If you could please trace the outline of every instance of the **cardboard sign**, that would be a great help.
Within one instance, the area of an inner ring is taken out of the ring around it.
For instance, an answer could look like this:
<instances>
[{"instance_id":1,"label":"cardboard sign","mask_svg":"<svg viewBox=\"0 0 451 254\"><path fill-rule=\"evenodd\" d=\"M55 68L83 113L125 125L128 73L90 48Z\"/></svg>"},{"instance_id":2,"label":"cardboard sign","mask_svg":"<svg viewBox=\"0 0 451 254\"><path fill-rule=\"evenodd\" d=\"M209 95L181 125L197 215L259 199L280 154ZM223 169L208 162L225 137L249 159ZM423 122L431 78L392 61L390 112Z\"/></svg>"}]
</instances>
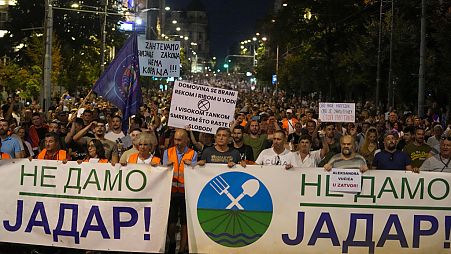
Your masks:
<instances>
[{"instance_id":1,"label":"cardboard sign","mask_svg":"<svg viewBox=\"0 0 451 254\"><path fill-rule=\"evenodd\" d=\"M166 41L146 40L141 35L138 39L138 52L140 71L140 76L167 77L180 77L180 41Z\"/></svg>"},{"instance_id":2,"label":"cardboard sign","mask_svg":"<svg viewBox=\"0 0 451 254\"><path fill-rule=\"evenodd\" d=\"M357 169L344 169L332 168L331 173L329 187L331 191L338 192L344 192L357 193L361 191L361 172Z\"/></svg>"},{"instance_id":3,"label":"cardboard sign","mask_svg":"<svg viewBox=\"0 0 451 254\"><path fill-rule=\"evenodd\" d=\"M229 128L230 124L234 119L234 114L238 93L239 92L235 91L200 85L188 83L181 81L176 81L174 85L173 91L168 125L177 128L184 128L189 125L193 131L197 131L214 134L219 127L224 127Z\"/></svg>"},{"instance_id":4,"label":"cardboard sign","mask_svg":"<svg viewBox=\"0 0 451 254\"><path fill-rule=\"evenodd\" d=\"M319 103L319 119L323 122L355 122L355 103Z\"/></svg>"}]
</instances>

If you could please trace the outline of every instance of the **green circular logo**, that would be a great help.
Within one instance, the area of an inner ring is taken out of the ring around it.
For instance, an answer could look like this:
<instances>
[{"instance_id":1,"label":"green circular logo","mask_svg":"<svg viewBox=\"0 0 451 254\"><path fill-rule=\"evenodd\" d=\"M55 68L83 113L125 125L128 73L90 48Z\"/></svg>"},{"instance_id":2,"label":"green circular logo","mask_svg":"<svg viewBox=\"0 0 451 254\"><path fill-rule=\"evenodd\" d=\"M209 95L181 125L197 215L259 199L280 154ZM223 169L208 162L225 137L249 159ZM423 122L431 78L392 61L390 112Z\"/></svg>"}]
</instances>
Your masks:
<instances>
[{"instance_id":1,"label":"green circular logo","mask_svg":"<svg viewBox=\"0 0 451 254\"><path fill-rule=\"evenodd\" d=\"M202 229L209 238L219 244L228 247L241 247L249 245L261 238L268 228L272 219L273 207L272 200L268 190L262 182L253 176L246 173L238 172L228 172L217 176L207 183L204 187L198 199L197 209L198 219Z\"/></svg>"}]
</instances>

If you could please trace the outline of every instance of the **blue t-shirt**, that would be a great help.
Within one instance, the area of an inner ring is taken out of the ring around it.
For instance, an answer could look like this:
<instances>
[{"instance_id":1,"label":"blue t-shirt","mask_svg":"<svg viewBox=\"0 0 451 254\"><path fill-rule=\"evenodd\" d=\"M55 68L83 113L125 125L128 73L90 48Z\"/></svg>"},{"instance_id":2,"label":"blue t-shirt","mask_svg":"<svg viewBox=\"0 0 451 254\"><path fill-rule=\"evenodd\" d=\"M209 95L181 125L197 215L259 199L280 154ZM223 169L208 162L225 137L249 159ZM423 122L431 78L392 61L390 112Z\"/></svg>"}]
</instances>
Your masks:
<instances>
[{"instance_id":1,"label":"blue t-shirt","mask_svg":"<svg viewBox=\"0 0 451 254\"><path fill-rule=\"evenodd\" d=\"M376 154L373 161L373 167L380 170L406 170L406 166L411 165L411 160L409 156L405 152L398 150L394 150L396 151L392 153L385 150L382 150L382 151Z\"/></svg>"},{"instance_id":2,"label":"blue t-shirt","mask_svg":"<svg viewBox=\"0 0 451 254\"><path fill-rule=\"evenodd\" d=\"M9 136L7 138L1 141L2 143L1 152L9 154L11 158L15 158L15 153L17 153L21 152L21 148L20 145L19 140L13 137Z\"/></svg>"}]
</instances>

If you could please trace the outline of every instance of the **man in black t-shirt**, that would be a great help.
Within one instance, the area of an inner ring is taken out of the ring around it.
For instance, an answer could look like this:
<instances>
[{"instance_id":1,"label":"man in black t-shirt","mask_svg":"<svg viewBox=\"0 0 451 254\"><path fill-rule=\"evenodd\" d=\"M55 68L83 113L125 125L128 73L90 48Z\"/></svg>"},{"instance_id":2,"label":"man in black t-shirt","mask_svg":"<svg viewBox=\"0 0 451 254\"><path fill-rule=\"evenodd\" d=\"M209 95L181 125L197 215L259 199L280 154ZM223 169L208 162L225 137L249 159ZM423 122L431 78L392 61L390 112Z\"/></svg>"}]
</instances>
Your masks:
<instances>
[{"instance_id":1,"label":"man in black t-shirt","mask_svg":"<svg viewBox=\"0 0 451 254\"><path fill-rule=\"evenodd\" d=\"M254 161L253 152L252 147L249 146L244 144L243 136L244 132L244 127L240 125L238 125L233 128L232 135L233 143L229 146L239 151L241 159L242 160L246 161L247 164L255 162Z\"/></svg>"},{"instance_id":2,"label":"man in black t-shirt","mask_svg":"<svg viewBox=\"0 0 451 254\"><path fill-rule=\"evenodd\" d=\"M239 163L245 168L245 164L244 160L241 160L240 153L235 149L228 146L228 141L231 135L228 128L219 127L217 131L215 137L215 146L211 147L205 149L202 154L201 159L198 163L198 165L202 166L206 163L213 163L226 164L230 167L232 167Z\"/></svg>"}]
</instances>

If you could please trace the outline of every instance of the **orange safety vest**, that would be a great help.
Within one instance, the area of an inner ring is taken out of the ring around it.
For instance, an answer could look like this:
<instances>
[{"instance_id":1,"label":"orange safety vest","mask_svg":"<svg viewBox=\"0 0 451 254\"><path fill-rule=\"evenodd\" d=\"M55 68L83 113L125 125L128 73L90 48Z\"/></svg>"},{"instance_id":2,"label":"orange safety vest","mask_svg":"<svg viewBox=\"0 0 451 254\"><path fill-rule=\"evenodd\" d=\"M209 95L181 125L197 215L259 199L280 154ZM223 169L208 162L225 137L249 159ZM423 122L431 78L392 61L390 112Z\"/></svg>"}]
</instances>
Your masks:
<instances>
[{"instance_id":1,"label":"orange safety vest","mask_svg":"<svg viewBox=\"0 0 451 254\"><path fill-rule=\"evenodd\" d=\"M67 159L66 152L65 150L59 150L57 154L57 159L55 160L65 160ZM46 149L43 149L38 155L37 159L42 160L44 159L47 151Z\"/></svg>"},{"instance_id":2,"label":"orange safety vest","mask_svg":"<svg viewBox=\"0 0 451 254\"><path fill-rule=\"evenodd\" d=\"M10 155L7 153L3 153L2 151L1 156L1 160L7 159L11 159Z\"/></svg>"},{"instance_id":3,"label":"orange safety vest","mask_svg":"<svg viewBox=\"0 0 451 254\"><path fill-rule=\"evenodd\" d=\"M128 163L135 164L137 163L138 159L139 153L134 153L129 156ZM156 164L160 164L161 159L155 156L153 156L151 160L151 163Z\"/></svg>"},{"instance_id":4,"label":"orange safety vest","mask_svg":"<svg viewBox=\"0 0 451 254\"><path fill-rule=\"evenodd\" d=\"M173 162L173 168L174 170L172 182L172 192L179 192L184 193L184 165L183 161L188 160L192 161L193 158L195 153L194 150L189 148L187 152L183 155L179 166L179 163L177 153L177 149L174 145L174 147L172 147L167 150L168 160Z\"/></svg>"},{"instance_id":5,"label":"orange safety vest","mask_svg":"<svg viewBox=\"0 0 451 254\"><path fill-rule=\"evenodd\" d=\"M282 128L287 131L288 134L289 129L289 125L291 125L293 130L295 129L295 125L298 121L298 119L294 118L289 119L285 118L282 121ZM291 123L289 123L289 120L291 120Z\"/></svg>"}]
</instances>

